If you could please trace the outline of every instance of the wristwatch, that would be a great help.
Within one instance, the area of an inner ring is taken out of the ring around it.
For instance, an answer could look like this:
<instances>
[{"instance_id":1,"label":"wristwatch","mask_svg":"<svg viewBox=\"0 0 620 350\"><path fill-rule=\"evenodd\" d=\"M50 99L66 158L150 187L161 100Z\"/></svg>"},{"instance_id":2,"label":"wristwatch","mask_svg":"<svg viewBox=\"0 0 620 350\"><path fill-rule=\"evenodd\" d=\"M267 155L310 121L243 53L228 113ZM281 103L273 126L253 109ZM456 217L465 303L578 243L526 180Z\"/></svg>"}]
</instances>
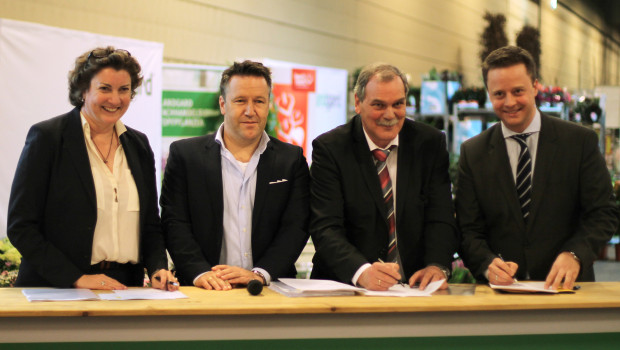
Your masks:
<instances>
[{"instance_id":1,"label":"wristwatch","mask_svg":"<svg viewBox=\"0 0 620 350\"><path fill-rule=\"evenodd\" d=\"M258 276L258 277L263 280L259 280L264 284L262 285L268 285L267 280L264 275L260 272L256 270L252 270L252 272Z\"/></svg>"},{"instance_id":2,"label":"wristwatch","mask_svg":"<svg viewBox=\"0 0 620 350\"><path fill-rule=\"evenodd\" d=\"M432 264L429 266L434 266L438 268L442 271L446 278L446 280L449 280L451 275L451 270L444 267L444 266L437 264Z\"/></svg>"},{"instance_id":3,"label":"wristwatch","mask_svg":"<svg viewBox=\"0 0 620 350\"><path fill-rule=\"evenodd\" d=\"M567 252L570 253L575 260L579 263L581 263L581 261L579 257L572 251Z\"/></svg>"},{"instance_id":4,"label":"wristwatch","mask_svg":"<svg viewBox=\"0 0 620 350\"><path fill-rule=\"evenodd\" d=\"M451 271L448 269L443 267L439 267L442 272L443 272L446 277L446 280L449 280L451 276Z\"/></svg>"}]
</instances>

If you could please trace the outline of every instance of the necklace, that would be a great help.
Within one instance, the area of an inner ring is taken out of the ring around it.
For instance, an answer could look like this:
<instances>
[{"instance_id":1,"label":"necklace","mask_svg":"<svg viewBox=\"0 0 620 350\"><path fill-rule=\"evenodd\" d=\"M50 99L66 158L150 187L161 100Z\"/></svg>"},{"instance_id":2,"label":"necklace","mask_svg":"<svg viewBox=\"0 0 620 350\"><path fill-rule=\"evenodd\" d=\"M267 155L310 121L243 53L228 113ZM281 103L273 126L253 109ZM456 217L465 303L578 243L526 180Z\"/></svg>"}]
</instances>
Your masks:
<instances>
[{"instance_id":1,"label":"necklace","mask_svg":"<svg viewBox=\"0 0 620 350\"><path fill-rule=\"evenodd\" d=\"M116 133L115 128L114 126L110 141L110 146L107 154L104 158L103 154L94 141L93 139L93 143L94 143L97 150L100 154L105 165L106 163L107 165L111 150L114 137Z\"/></svg>"}]
</instances>

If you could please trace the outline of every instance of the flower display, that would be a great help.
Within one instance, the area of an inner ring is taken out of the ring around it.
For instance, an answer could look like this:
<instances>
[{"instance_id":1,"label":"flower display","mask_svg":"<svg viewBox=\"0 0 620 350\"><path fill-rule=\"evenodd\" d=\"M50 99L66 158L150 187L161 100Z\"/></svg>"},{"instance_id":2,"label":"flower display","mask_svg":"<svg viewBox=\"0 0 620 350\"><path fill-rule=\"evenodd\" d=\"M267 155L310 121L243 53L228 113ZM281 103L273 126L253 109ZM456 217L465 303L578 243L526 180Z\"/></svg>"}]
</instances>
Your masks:
<instances>
[{"instance_id":1,"label":"flower display","mask_svg":"<svg viewBox=\"0 0 620 350\"><path fill-rule=\"evenodd\" d=\"M540 105L554 106L560 103L567 103L571 102L571 97L569 93L563 88L555 86L544 86L539 83L537 85L538 93L536 99L537 104Z\"/></svg>"},{"instance_id":2,"label":"flower display","mask_svg":"<svg viewBox=\"0 0 620 350\"><path fill-rule=\"evenodd\" d=\"M17 277L19 266L21 262L21 255L17 250L10 242L7 238L3 238L5 239L0 240L0 287L12 287L14 284Z\"/></svg>"}]
</instances>

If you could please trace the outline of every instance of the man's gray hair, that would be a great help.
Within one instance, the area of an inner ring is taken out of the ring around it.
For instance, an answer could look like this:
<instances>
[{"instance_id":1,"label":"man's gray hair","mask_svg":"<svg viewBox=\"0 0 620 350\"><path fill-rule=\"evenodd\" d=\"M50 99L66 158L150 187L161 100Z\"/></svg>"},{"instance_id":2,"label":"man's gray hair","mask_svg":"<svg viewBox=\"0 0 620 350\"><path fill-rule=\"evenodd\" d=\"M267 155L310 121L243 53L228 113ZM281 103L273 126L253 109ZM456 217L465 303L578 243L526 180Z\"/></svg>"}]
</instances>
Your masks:
<instances>
[{"instance_id":1,"label":"man's gray hair","mask_svg":"<svg viewBox=\"0 0 620 350\"><path fill-rule=\"evenodd\" d=\"M378 62L365 66L360 73L353 91L360 101L365 100L366 87L371 78L376 75L381 82L387 82L391 81L398 76L402 81L404 85L405 95L407 95L409 88L406 76L395 66L385 63Z\"/></svg>"}]
</instances>

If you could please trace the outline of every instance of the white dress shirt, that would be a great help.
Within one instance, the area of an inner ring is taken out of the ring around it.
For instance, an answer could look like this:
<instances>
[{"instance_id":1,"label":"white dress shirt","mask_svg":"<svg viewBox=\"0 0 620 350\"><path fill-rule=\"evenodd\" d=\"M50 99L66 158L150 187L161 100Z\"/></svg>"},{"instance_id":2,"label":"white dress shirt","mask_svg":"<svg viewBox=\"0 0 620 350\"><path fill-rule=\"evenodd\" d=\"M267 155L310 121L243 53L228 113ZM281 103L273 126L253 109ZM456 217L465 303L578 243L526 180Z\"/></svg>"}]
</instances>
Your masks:
<instances>
[{"instance_id":1,"label":"white dress shirt","mask_svg":"<svg viewBox=\"0 0 620 350\"><path fill-rule=\"evenodd\" d=\"M221 160L224 208L223 217L223 226L224 232L219 263L227 265L240 267L249 270L260 272L265 278L267 285L271 279L270 275L266 270L253 266L252 244L252 216L256 189L257 169L261 154L265 151L270 138L263 130L260 143L248 163L238 161L225 145L222 134L224 123L218 129L214 140L221 145ZM205 272L195 277L194 282L205 273Z\"/></svg>"},{"instance_id":2,"label":"white dress shirt","mask_svg":"<svg viewBox=\"0 0 620 350\"><path fill-rule=\"evenodd\" d=\"M502 123L500 123L503 135L505 139L506 146L514 181L516 182L516 175L519 156L521 151L521 147L518 141L514 140L511 136L518 134L522 134L533 133L525 140L530 153L532 170L532 180L534 175L536 158L537 148L541 124L540 112L536 110L534 117L528 127L522 133L517 133L509 129Z\"/></svg>"},{"instance_id":3,"label":"white dress shirt","mask_svg":"<svg viewBox=\"0 0 620 350\"><path fill-rule=\"evenodd\" d=\"M503 135L505 139L506 146L514 182L516 187L516 180L519 155L521 151L521 147L518 141L514 140L511 136L518 134L522 134L533 133L525 140L530 154L532 170L532 181L534 176L536 156L541 124L541 119L540 112L536 109L534 117L526 129L522 133L517 133L507 128L504 124L500 122ZM489 273L488 267L484 273L485 277L489 280Z\"/></svg>"},{"instance_id":4,"label":"white dress shirt","mask_svg":"<svg viewBox=\"0 0 620 350\"><path fill-rule=\"evenodd\" d=\"M138 191L121 143L117 148L114 155L113 172L111 172L103 160L91 138L90 126L83 115L81 115L82 124L86 146L95 187L97 207L97 219L94 233L92 249L91 264L107 261L122 263L137 263L139 259L139 219L140 208ZM128 130L120 120L115 123L115 126L118 137Z\"/></svg>"}]
</instances>

